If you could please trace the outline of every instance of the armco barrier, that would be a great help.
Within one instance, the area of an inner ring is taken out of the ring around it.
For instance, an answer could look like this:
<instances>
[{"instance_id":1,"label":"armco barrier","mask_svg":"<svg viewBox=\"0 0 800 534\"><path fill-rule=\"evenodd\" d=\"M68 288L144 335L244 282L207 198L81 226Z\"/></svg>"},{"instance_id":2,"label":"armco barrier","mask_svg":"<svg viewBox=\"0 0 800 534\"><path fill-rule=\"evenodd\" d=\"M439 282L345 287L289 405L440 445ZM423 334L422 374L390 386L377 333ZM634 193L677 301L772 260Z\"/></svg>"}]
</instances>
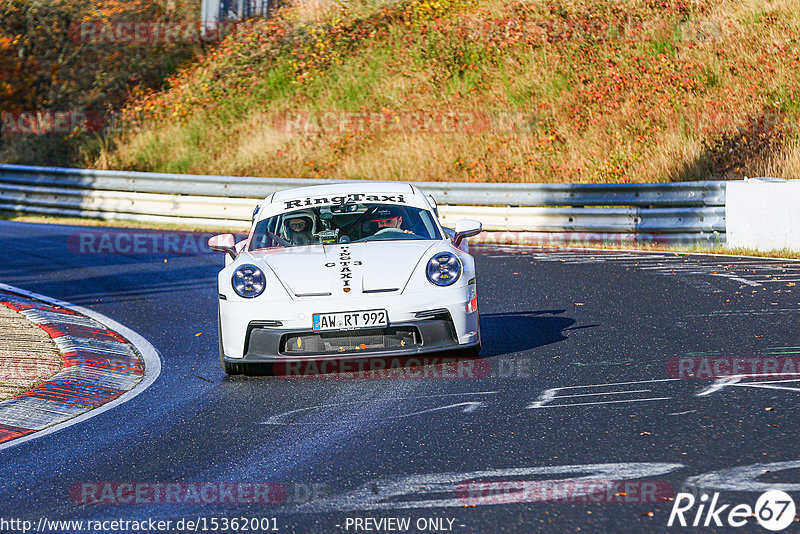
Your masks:
<instances>
[{"instance_id":1,"label":"armco barrier","mask_svg":"<svg viewBox=\"0 0 800 534\"><path fill-rule=\"evenodd\" d=\"M535 184L432 182L413 183L437 200L442 221L452 225L457 218L474 218L482 221L485 229L483 240L497 242L501 231L511 242L510 233L523 233L538 242L603 242L652 241L682 243L725 244L725 215L726 181L632 184ZM28 213L91 217L113 220L135 220L161 223L178 222L205 228L227 228L240 230L249 226L252 211L258 201L274 191L295 187L335 182L335 180L206 176L24 166L0 164L0 210Z\"/></svg>"}]
</instances>

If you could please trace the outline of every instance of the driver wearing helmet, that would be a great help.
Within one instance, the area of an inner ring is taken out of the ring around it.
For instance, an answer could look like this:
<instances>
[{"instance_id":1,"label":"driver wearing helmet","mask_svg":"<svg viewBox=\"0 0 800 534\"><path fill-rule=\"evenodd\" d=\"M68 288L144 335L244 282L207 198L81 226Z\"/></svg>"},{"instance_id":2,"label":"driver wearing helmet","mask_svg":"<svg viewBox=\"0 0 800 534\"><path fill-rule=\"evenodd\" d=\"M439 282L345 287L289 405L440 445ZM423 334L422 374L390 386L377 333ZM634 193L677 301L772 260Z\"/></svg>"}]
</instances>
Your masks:
<instances>
[{"instance_id":1,"label":"driver wearing helmet","mask_svg":"<svg viewBox=\"0 0 800 534\"><path fill-rule=\"evenodd\" d=\"M285 223L287 239L294 245L299 246L314 244L313 231L313 220L305 213L291 215L287 218Z\"/></svg>"}]
</instances>

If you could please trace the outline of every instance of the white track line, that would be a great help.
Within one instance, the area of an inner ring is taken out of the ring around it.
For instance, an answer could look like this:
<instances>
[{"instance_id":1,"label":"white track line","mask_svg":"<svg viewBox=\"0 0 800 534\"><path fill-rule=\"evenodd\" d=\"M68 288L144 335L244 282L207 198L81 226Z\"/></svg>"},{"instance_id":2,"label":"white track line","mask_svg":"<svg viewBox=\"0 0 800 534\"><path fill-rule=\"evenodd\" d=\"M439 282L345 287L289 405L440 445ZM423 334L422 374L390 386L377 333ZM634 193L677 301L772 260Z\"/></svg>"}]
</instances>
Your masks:
<instances>
[{"instance_id":1,"label":"white track line","mask_svg":"<svg viewBox=\"0 0 800 534\"><path fill-rule=\"evenodd\" d=\"M87 316L99 322L108 328L120 334L130 342L141 355L144 360L144 376L137 386L114 400L84 413L76 417L34 433L0 444L0 450L7 449L38 438L54 433L98 415L131 400L153 384L160 374L161 370L161 360L157 351L147 340L137 333L121 324L97 312L70 303L12 286L0 282L0 289L74 311Z\"/></svg>"},{"instance_id":2,"label":"white track line","mask_svg":"<svg viewBox=\"0 0 800 534\"><path fill-rule=\"evenodd\" d=\"M623 403L640 402L650 401L669 400L673 397L665 397L661 398L655 398L633 399L619 400L603 401L582 403L560 404L550 404L534 407L540 409L562 407L584 406L588 406Z\"/></svg>"}]
</instances>

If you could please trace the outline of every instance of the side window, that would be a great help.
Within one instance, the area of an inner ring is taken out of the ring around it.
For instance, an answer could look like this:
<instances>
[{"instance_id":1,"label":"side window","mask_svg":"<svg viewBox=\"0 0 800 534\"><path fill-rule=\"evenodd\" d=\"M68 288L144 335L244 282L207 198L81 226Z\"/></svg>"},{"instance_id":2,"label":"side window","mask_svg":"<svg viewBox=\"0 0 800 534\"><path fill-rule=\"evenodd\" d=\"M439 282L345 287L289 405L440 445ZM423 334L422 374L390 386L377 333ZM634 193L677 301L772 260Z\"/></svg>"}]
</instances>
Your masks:
<instances>
[{"instance_id":1,"label":"side window","mask_svg":"<svg viewBox=\"0 0 800 534\"><path fill-rule=\"evenodd\" d=\"M425 211L420 211L420 217L425 228L428 236L437 236L436 228L435 224L429 212Z\"/></svg>"},{"instance_id":2,"label":"side window","mask_svg":"<svg viewBox=\"0 0 800 534\"><path fill-rule=\"evenodd\" d=\"M250 246L251 249L256 249L265 248L265 244L264 241L267 235L265 231L268 220L262 220L257 224L255 229L253 233L253 239Z\"/></svg>"},{"instance_id":3,"label":"side window","mask_svg":"<svg viewBox=\"0 0 800 534\"><path fill-rule=\"evenodd\" d=\"M280 235L276 231L278 226L276 217L262 220L257 224L253 234L253 240L250 246L250 250L253 250L267 248L278 246L270 236L270 232L276 235Z\"/></svg>"}]
</instances>

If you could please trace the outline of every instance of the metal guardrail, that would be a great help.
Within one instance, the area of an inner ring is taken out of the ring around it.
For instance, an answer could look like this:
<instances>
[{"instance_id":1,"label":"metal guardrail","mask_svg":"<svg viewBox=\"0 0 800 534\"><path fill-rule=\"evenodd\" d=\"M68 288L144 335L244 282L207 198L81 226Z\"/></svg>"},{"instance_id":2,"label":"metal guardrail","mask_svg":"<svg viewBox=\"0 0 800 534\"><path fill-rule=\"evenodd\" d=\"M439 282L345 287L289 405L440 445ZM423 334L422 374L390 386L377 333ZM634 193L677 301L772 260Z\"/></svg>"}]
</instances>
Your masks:
<instances>
[{"instance_id":1,"label":"metal guardrail","mask_svg":"<svg viewBox=\"0 0 800 534\"><path fill-rule=\"evenodd\" d=\"M439 203L455 205L569 206L630 206L649 207L725 206L725 181L703 181L697 182L631 184L575 184L412 182L436 198ZM210 176L25 166L0 164L0 180L4 183L16 183L26 185L55 185L55 177L59 186L86 189L245 198L263 198L274 191L295 187L347 181L339 180Z\"/></svg>"},{"instance_id":2,"label":"metal guardrail","mask_svg":"<svg viewBox=\"0 0 800 534\"><path fill-rule=\"evenodd\" d=\"M413 183L437 200L442 221L452 224L457 218L475 218L482 221L487 231L556 234L568 238L573 234L585 234L587 240L633 240L723 243L725 231L725 181L652 184L567 184L424 182ZM59 215L95 217L112 220L134 220L164 223L179 222L197 226L242 229L248 227L253 207L268 194L282 189L344 181L334 180L207 176L25 166L0 164L0 210Z\"/></svg>"}]
</instances>

